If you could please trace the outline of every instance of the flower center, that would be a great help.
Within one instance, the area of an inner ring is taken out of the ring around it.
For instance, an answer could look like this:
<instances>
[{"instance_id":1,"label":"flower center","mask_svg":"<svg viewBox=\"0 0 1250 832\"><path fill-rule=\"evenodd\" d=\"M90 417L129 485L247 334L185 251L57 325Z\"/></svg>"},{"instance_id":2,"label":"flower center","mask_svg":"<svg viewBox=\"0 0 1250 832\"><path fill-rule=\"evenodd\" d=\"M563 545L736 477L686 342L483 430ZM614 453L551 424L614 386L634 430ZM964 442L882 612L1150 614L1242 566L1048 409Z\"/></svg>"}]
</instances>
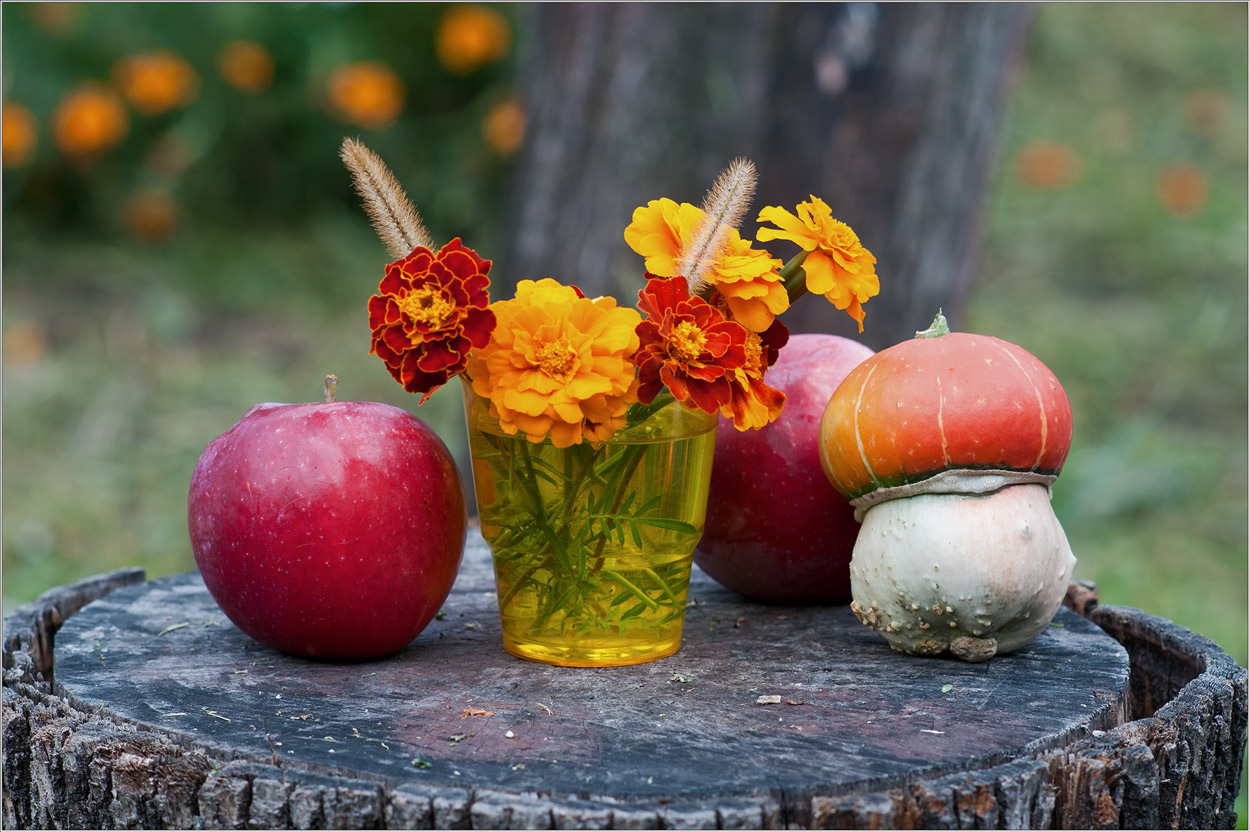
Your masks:
<instances>
[{"instance_id":1,"label":"flower center","mask_svg":"<svg viewBox=\"0 0 1250 832\"><path fill-rule=\"evenodd\" d=\"M765 368L762 365L764 360L762 342L758 334L748 331L744 344L745 350L745 359L743 367L752 378L761 378Z\"/></svg>"},{"instance_id":2,"label":"flower center","mask_svg":"<svg viewBox=\"0 0 1250 832\"><path fill-rule=\"evenodd\" d=\"M705 350L707 343L707 336L697 325L689 321L682 321L673 328L669 341L669 355L681 363L687 364L696 360Z\"/></svg>"},{"instance_id":3,"label":"flower center","mask_svg":"<svg viewBox=\"0 0 1250 832\"><path fill-rule=\"evenodd\" d=\"M426 283L416 288L397 301L401 312L407 318L429 330L435 330L443 328L455 310L455 304L441 288Z\"/></svg>"},{"instance_id":4,"label":"flower center","mask_svg":"<svg viewBox=\"0 0 1250 832\"><path fill-rule=\"evenodd\" d=\"M556 340L543 343L538 347L536 354L538 369L546 375L554 379L566 379L575 368L577 361L577 351L563 340Z\"/></svg>"}]
</instances>

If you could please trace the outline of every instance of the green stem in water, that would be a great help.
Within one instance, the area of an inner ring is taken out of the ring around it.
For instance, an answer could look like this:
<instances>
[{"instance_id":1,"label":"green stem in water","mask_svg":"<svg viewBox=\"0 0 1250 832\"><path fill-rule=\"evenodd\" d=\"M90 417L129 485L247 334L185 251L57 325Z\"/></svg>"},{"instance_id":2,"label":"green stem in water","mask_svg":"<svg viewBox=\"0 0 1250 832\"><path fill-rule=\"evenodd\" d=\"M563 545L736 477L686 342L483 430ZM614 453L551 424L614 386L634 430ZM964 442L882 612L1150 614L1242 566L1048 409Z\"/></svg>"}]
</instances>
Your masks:
<instances>
[{"instance_id":1,"label":"green stem in water","mask_svg":"<svg viewBox=\"0 0 1250 832\"><path fill-rule=\"evenodd\" d=\"M940 308L934 320L928 329L916 332L914 337L921 338L934 338L943 336L949 334L950 330L946 319Z\"/></svg>"},{"instance_id":2,"label":"green stem in water","mask_svg":"<svg viewBox=\"0 0 1250 832\"><path fill-rule=\"evenodd\" d=\"M624 452L628 459L624 464L625 468L619 479L620 484L615 490L615 499L607 512L611 515L616 515L619 511L625 497L626 486L632 478L643 457L646 448L639 445L631 445ZM605 564L603 556L603 551L614 522L609 520L605 522L603 532L598 541L594 553L595 564L587 577L593 577L599 573Z\"/></svg>"},{"instance_id":3,"label":"green stem in water","mask_svg":"<svg viewBox=\"0 0 1250 832\"><path fill-rule=\"evenodd\" d=\"M658 604L635 585L623 576L609 571L606 576L622 585L630 592L648 606L652 610L658 609Z\"/></svg>"}]
</instances>

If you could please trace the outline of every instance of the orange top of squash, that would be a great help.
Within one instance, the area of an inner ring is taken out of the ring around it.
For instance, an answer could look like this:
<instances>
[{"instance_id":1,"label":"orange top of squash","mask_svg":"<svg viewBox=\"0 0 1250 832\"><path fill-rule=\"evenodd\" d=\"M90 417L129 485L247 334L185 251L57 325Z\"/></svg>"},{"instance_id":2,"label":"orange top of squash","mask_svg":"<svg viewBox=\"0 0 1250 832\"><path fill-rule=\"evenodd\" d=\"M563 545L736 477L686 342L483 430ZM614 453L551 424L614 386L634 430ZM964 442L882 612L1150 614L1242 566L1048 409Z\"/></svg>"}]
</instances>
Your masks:
<instances>
[{"instance_id":1,"label":"orange top of squash","mask_svg":"<svg viewBox=\"0 0 1250 832\"><path fill-rule=\"evenodd\" d=\"M851 499L881 488L921 481L948 469L1009 470L1058 474L1071 445L1072 421L1069 401L1057 378L1041 361L1019 346L991 336L947 332L939 312L940 326L871 356L855 368L836 389L823 414L819 435L821 462L827 476L841 493Z\"/></svg>"}]
</instances>

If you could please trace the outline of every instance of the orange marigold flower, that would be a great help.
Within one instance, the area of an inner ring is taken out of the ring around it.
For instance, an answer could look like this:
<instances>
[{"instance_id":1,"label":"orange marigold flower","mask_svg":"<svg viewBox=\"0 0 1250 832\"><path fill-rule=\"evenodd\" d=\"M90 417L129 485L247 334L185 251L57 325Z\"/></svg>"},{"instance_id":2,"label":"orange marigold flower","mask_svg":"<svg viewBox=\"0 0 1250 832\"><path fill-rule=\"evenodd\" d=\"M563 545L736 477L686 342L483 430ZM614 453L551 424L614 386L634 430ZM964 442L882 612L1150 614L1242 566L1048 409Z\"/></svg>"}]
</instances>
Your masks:
<instances>
[{"instance_id":1,"label":"orange marigold flower","mask_svg":"<svg viewBox=\"0 0 1250 832\"><path fill-rule=\"evenodd\" d=\"M372 337L371 352L382 359L394 378L410 393L423 393L421 405L447 380L465 369L469 351L487 346L496 317L489 307L489 272L491 264L455 238L436 253L419 246L407 256L389 265L379 287L379 293L370 298L368 307Z\"/></svg>"},{"instance_id":2,"label":"orange marigold flower","mask_svg":"<svg viewBox=\"0 0 1250 832\"><path fill-rule=\"evenodd\" d=\"M665 385L685 405L713 413L729 402L731 395L730 374L746 362L745 343L748 333L742 325L726 319L716 307L699 297L691 297L685 279L681 276L665 279L648 274L647 286L639 293L639 310L647 316L637 327L640 345L636 361L639 369L638 401L649 405Z\"/></svg>"},{"instance_id":3,"label":"orange marigold flower","mask_svg":"<svg viewBox=\"0 0 1250 832\"><path fill-rule=\"evenodd\" d=\"M722 248L714 257L708 273L712 286L725 298L734 319L752 331L761 332L770 327L775 317L789 308L789 300L777 270L783 263L765 251L756 249L733 228L725 228ZM702 209L688 203L679 203L663 197L633 211L632 223L624 230L625 240L635 252L644 257L647 272L662 277L676 276L684 247L690 243L704 215Z\"/></svg>"},{"instance_id":4,"label":"orange marigold flower","mask_svg":"<svg viewBox=\"0 0 1250 832\"><path fill-rule=\"evenodd\" d=\"M748 333L745 345L745 360L742 366L734 371L731 381L732 394L730 400L721 410L722 415L733 420L734 427L739 430L762 428L779 417L784 407L785 394L765 384L763 379L767 368L776 362L781 348L788 342L789 331L780 320L776 320L764 333Z\"/></svg>"},{"instance_id":5,"label":"orange marigold flower","mask_svg":"<svg viewBox=\"0 0 1250 832\"><path fill-rule=\"evenodd\" d=\"M198 91L199 78L186 60L166 50L156 50L144 54L122 58L114 65L113 76L115 85L135 109L146 115L157 115L172 109L184 106L194 99Z\"/></svg>"},{"instance_id":6,"label":"orange marigold flower","mask_svg":"<svg viewBox=\"0 0 1250 832\"><path fill-rule=\"evenodd\" d=\"M3 102L3 151L2 163L4 168L17 168L28 164L33 157L36 147L37 130L35 118L28 108L16 102Z\"/></svg>"},{"instance_id":7,"label":"orange marigold flower","mask_svg":"<svg viewBox=\"0 0 1250 832\"><path fill-rule=\"evenodd\" d=\"M803 263L808 291L824 295L838 309L846 311L858 322L859 332L863 331L864 312L861 304L879 293L879 281L875 269L876 259L861 243L854 231L846 224L833 218L829 205L811 195L810 202L799 203L797 216L779 207L767 207L761 210L757 222L773 222L778 228L762 227L757 235L759 240L787 239L797 244L808 253Z\"/></svg>"},{"instance_id":8,"label":"orange marigold flower","mask_svg":"<svg viewBox=\"0 0 1250 832\"><path fill-rule=\"evenodd\" d=\"M460 75L466 75L483 65L499 61L508 54L511 42L511 30L505 18L494 10L484 6L467 4L451 6L440 21L435 38L436 55L441 64L447 71Z\"/></svg>"},{"instance_id":9,"label":"orange marigold flower","mask_svg":"<svg viewBox=\"0 0 1250 832\"><path fill-rule=\"evenodd\" d=\"M86 82L71 92L60 102L53 116L53 131L58 148L65 154L79 161L91 161L120 142L128 131L128 118L123 103L113 90L97 82Z\"/></svg>"},{"instance_id":10,"label":"orange marigold flower","mask_svg":"<svg viewBox=\"0 0 1250 832\"><path fill-rule=\"evenodd\" d=\"M218 57L218 68L221 75L230 85L246 93L256 94L265 90L272 84L275 68L274 59L268 50L260 44L249 41L232 41L223 48Z\"/></svg>"},{"instance_id":11,"label":"orange marigold flower","mask_svg":"<svg viewBox=\"0 0 1250 832\"><path fill-rule=\"evenodd\" d=\"M521 280L514 299L495 302L491 307L498 322L488 345L471 353L467 371L476 394L490 400L490 412L509 436L521 432L536 444L549 436L555 448L565 448L583 441L604 442L625 423L625 412L637 399L634 357L640 342L635 330L642 318L634 309L618 306L613 298L586 299L579 290L548 278L537 281Z\"/></svg>"},{"instance_id":12,"label":"orange marigold flower","mask_svg":"<svg viewBox=\"0 0 1250 832\"><path fill-rule=\"evenodd\" d=\"M403 108L405 89L401 80L390 68L378 62L360 62L338 68L330 77L328 91L330 104L342 119L367 129L383 129L390 126L397 118Z\"/></svg>"}]
</instances>

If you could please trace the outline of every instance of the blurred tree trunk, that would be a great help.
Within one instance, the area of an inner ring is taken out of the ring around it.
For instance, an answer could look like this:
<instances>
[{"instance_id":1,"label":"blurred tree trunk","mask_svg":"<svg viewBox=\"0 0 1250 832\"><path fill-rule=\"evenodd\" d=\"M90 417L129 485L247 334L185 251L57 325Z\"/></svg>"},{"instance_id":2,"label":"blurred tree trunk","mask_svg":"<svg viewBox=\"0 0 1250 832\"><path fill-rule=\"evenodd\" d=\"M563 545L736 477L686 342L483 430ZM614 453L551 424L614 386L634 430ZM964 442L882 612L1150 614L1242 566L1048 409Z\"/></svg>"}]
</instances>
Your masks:
<instances>
[{"instance_id":1,"label":"blurred tree trunk","mask_svg":"<svg viewBox=\"0 0 1250 832\"><path fill-rule=\"evenodd\" d=\"M506 204L497 283L550 276L632 303L641 284L642 262L624 243L622 233L634 208L661 196L698 204L717 173L737 155L755 161L761 186L742 232L754 238L756 211L767 204L792 208L811 194L822 197L877 256L882 293L867 304L865 342L878 349L924 328L941 305L956 324L978 248L983 191L995 147L1007 78L1032 12L1028 5L1012 4L539 4L528 7L520 56L522 91L528 106L528 136L518 159L511 205ZM855 334L854 322L820 298L803 297L785 319L792 330ZM778 244L777 255L787 259L795 250Z\"/></svg>"}]
</instances>

